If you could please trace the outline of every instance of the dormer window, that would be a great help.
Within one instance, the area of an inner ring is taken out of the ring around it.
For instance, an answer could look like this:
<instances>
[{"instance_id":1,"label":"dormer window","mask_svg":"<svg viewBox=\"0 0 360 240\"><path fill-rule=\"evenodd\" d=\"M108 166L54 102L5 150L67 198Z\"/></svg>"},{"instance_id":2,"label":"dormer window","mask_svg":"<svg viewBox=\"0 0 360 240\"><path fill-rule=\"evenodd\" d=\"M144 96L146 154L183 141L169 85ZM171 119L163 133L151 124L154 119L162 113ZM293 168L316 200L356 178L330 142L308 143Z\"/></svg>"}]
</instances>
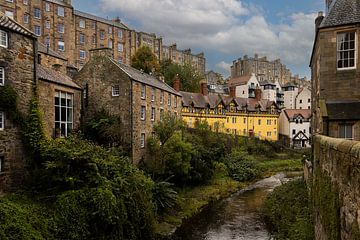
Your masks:
<instances>
[{"instance_id":1,"label":"dormer window","mask_svg":"<svg viewBox=\"0 0 360 240\"><path fill-rule=\"evenodd\" d=\"M356 50L355 39L355 31L351 32L339 33L337 36L337 68L340 69L351 69L355 68L355 54Z\"/></svg>"},{"instance_id":2,"label":"dormer window","mask_svg":"<svg viewBox=\"0 0 360 240\"><path fill-rule=\"evenodd\" d=\"M8 46L8 36L7 32L6 32L2 30L0 30L0 46L3 47L7 48Z\"/></svg>"}]
</instances>

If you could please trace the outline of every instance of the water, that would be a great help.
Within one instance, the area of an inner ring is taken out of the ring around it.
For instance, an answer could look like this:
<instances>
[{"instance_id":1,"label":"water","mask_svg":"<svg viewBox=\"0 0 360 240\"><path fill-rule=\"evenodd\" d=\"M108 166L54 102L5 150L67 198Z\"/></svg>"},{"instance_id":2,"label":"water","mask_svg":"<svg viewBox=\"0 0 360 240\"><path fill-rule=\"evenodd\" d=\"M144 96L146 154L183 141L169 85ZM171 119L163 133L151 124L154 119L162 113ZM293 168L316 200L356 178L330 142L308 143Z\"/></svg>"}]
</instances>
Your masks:
<instances>
[{"instance_id":1,"label":"water","mask_svg":"<svg viewBox=\"0 0 360 240\"><path fill-rule=\"evenodd\" d=\"M262 220L259 212L261 205L268 193L272 191L277 186L281 185L286 179L284 174L279 174L258 182L248 188L243 190L229 198L212 205L207 208L176 231L174 235L174 239L191 240L267 240L271 239L269 232L267 230L265 225Z\"/></svg>"}]
</instances>

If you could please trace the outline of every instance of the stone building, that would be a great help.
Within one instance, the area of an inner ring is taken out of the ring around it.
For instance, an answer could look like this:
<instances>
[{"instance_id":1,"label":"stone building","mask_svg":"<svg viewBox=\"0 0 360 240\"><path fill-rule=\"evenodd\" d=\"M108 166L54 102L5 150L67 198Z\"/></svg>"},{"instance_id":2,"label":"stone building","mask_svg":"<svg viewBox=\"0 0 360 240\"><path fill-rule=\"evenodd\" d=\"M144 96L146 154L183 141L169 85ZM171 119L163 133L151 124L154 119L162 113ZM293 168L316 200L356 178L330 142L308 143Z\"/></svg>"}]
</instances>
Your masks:
<instances>
[{"instance_id":1,"label":"stone building","mask_svg":"<svg viewBox=\"0 0 360 240\"><path fill-rule=\"evenodd\" d=\"M253 58L246 55L238 59L233 61L233 65L231 67L231 77L233 78L237 77L250 75L254 72L259 81L264 81L266 80L272 82L278 81L281 85L285 85L287 83L291 82L295 82L298 84L305 84L309 85L311 83L305 78L301 78L297 75L292 75L291 71L282 63L280 59L272 60L268 60L266 56L260 57L256 53Z\"/></svg>"},{"instance_id":2,"label":"stone building","mask_svg":"<svg viewBox=\"0 0 360 240\"><path fill-rule=\"evenodd\" d=\"M199 74L204 75L205 75L206 60L203 52L198 54L192 54L191 49L181 50L177 49L177 44L174 44L170 46L163 46L163 60L170 60L175 63L182 65L187 64L189 64L194 67L194 68Z\"/></svg>"},{"instance_id":3,"label":"stone building","mask_svg":"<svg viewBox=\"0 0 360 240\"><path fill-rule=\"evenodd\" d=\"M292 83L286 83L282 88L282 90L284 94L284 108L289 109L296 109L296 97L298 96L299 90L298 86Z\"/></svg>"},{"instance_id":4,"label":"stone building","mask_svg":"<svg viewBox=\"0 0 360 240\"><path fill-rule=\"evenodd\" d=\"M209 93L205 82L201 87L201 93L180 92L182 96L182 118L188 126L192 128L199 122L206 121L212 130L241 136L245 136L256 137L263 140L276 141L278 140L278 124L279 110L275 102L261 99L261 90L257 88L255 98L244 98L236 97L233 90L230 96L227 96Z\"/></svg>"},{"instance_id":5,"label":"stone building","mask_svg":"<svg viewBox=\"0 0 360 240\"><path fill-rule=\"evenodd\" d=\"M157 57L159 61L163 60L163 41L161 37L157 37L154 33L137 32L133 30L131 32L131 40L130 44L131 56L133 56L140 47L145 46L149 47Z\"/></svg>"},{"instance_id":6,"label":"stone building","mask_svg":"<svg viewBox=\"0 0 360 240\"><path fill-rule=\"evenodd\" d=\"M315 21L316 29L316 35L310 63L312 78L312 84L313 128L314 132L330 136L349 139L360 140L360 94L359 90L360 82L360 65L359 61L360 51L358 51L359 41L360 6L359 1L341 0L327 1L328 8L325 12L329 13L324 17L321 11Z\"/></svg>"},{"instance_id":7,"label":"stone building","mask_svg":"<svg viewBox=\"0 0 360 240\"><path fill-rule=\"evenodd\" d=\"M17 103L17 107L20 113L27 115L29 103L33 95L33 89L35 81L35 75L36 71L35 63L37 58L36 47L36 36L31 32L14 21L0 13L0 91L4 90L7 86L15 90L18 96ZM0 192L12 190L22 182L25 172L26 160L26 156L21 138L21 130L19 124L14 121L10 115L14 113L14 109L5 109L2 103L0 105Z\"/></svg>"},{"instance_id":8,"label":"stone building","mask_svg":"<svg viewBox=\"0 0 360 240\"><path fill-rule=\"evenodd\" d=\"M280 141L283 145L294 148L298 149L311 147L310 143L311 135L311 109L285 109L280 113L279 124L279 134Z\"/></svg>"},{"instance_id":9,"label":"stone building","mask_svg":"<svg viewBox=\"0 0 360 240\"><path fill-rule=\"evenodd\" d=\"M90 59L76 76L75 81L83 88L85 92L83 101L85 118L95 113L104 109L110 114L120 118L123 141L124 147L131 150L133 163L138 164L144 156L146 152L146 139L153 134L153 126L156 122L161 120L165 114L174 114L176 115L181 113L181 95L176 91L165 83L152 76L120 63L114 60L112 56L112 50L107 48L95 49L90 51Z\"/></svg>"}]
</instances>

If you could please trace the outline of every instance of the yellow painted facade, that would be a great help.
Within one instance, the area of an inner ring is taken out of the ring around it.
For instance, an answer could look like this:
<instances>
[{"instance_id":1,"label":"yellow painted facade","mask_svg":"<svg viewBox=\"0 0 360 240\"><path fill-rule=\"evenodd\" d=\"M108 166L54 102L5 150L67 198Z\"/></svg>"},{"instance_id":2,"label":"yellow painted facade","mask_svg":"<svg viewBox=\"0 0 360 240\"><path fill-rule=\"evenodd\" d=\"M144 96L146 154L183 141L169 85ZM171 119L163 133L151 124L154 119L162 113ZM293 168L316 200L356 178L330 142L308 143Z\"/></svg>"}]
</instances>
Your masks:
<instances>
[{"instance_id":1,"label":"yellow painted facade","mask_svg":"<svg viewBox=\"0 0 360 240\"><path fill-rule=\"evenodd\" d=\"M210 110L203 109L199 110L199 109L194 110L192 107L183 107L182 112L182 118L189 128L194 128L197 121L206 121L212 130L241 136L253 136L263 140L274 141L278 141L279 121L278 122L279 114L275 111L272 113L260 113L240 111L235 111L235 107L230 104L230 111L224 111L224 106L220 104L217 109L208 109Z\"/></svg>"}]
</instances>

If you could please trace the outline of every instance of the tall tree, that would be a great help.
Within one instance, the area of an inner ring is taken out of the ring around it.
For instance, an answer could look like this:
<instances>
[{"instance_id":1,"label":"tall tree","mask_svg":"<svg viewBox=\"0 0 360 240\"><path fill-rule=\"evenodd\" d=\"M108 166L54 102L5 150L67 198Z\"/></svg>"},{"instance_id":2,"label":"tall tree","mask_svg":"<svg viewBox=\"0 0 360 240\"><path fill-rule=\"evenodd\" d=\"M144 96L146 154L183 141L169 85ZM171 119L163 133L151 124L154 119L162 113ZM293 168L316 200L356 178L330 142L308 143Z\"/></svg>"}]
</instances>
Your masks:
<instances>
[{"instance_id":1,"label":"tall tree","mask_svg":"<svg viewBox=\"0 0 360 240\"><path fill-rule=\"evenodd\" d=\"M131 61L131 66L139 70L142 70L146 73L150 73L154 71L157 71L159 67L158 61L156 56L149 47L145 46L140 47L138 50L132 58Z\"/></svg>"}]
</instances>

